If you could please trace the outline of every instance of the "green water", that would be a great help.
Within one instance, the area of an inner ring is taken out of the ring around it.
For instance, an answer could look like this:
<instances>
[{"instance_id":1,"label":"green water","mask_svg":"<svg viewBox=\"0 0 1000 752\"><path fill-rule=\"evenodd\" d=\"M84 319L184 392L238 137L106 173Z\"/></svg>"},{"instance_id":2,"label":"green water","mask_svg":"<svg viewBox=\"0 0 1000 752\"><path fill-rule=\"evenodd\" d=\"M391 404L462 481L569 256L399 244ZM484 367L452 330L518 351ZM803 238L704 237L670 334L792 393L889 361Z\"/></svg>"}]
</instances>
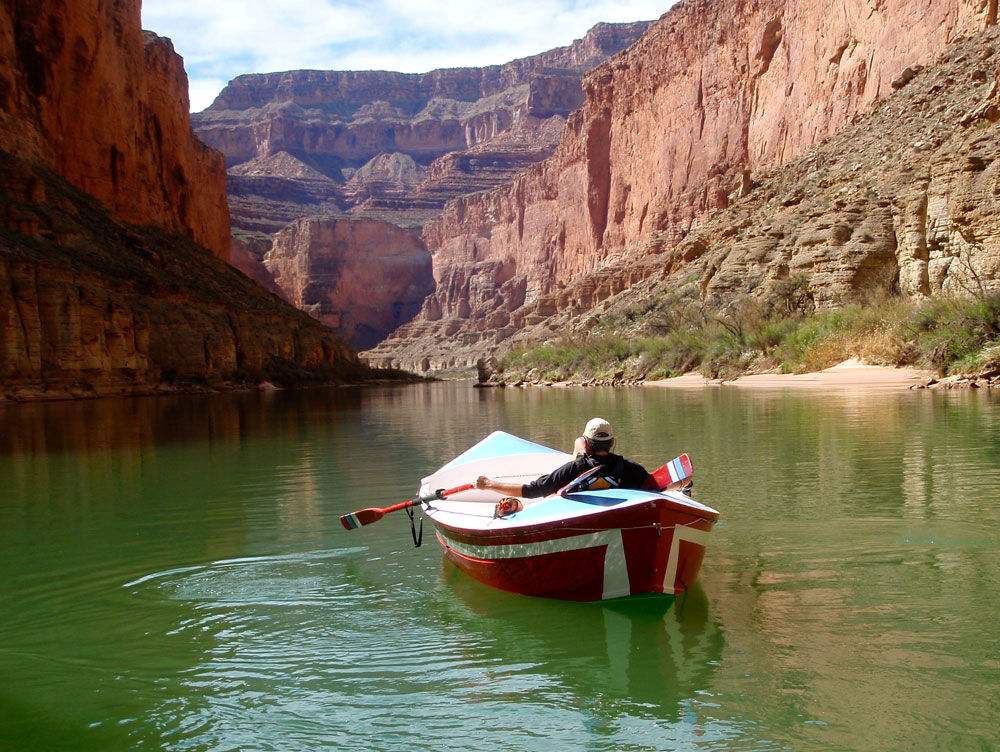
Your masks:
<instances>
[{"instance_id":1,"label":"green water","mask_svg":"<svg viewBox=\"0 0 1000 752\"><path fill-rule=\"evenodd\" d=\"M960 393L605 389L473 390L467 383L0 407L0 750L990 750L1000 745L1000 394ZM429 531L416 549L402 512L358 531L343 530L340 513L409 499L418 480L496 428L567 449L588 417L607 417L619 429L621 449L650 468L686 450L696 463L695 496L721 511L697 586L664 613L530 599L491 591L454 570Z\"/></svg>"}]
</instances>

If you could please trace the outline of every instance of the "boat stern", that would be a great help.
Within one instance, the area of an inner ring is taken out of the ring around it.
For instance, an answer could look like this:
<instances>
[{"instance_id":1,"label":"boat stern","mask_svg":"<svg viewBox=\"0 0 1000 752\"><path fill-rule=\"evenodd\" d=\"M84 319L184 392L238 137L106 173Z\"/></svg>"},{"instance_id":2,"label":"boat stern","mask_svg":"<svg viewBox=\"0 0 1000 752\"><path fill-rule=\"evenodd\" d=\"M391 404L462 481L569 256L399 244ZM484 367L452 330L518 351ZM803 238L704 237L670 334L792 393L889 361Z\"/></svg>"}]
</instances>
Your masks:
<instances>
[{"instance_id":1,"label":"boat stern","mask_svg":"<svg viewBox=\"0 0 1000 752\"><path fill-rule=\"evenodd\" d=\"M572 499L552 499L553 514L546 516L544 502L480 530L447 525L438 515L433 515L437 535L449 559L471 576L491 586L519 594L579 601L605 601L641 595L680 595L697 580L711 529L719 514L679 493L662 494L620 490L575 494ZM564 514L575 505L576 514ZM612 493L621 498L607 498Z\"/></svg>"}]
</instances>

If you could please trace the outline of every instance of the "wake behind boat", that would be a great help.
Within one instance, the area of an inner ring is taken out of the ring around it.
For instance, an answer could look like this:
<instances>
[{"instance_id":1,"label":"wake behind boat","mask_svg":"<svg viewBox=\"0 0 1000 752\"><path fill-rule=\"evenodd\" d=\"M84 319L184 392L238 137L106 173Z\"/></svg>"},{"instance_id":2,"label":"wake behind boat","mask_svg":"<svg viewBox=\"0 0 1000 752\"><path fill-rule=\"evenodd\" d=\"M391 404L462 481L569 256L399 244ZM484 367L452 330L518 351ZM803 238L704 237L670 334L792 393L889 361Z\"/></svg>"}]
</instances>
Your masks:
<instances>
[{"instance_id":1,"label":"wake behind boat","mask_svg":"<svg viewBox=\"0 0 1000 752\"><path fill-rule=\"evenodd\" d=\"M467 481L483 475L519 484L527 483L558 468L572 458L567 454L500 431L493 433L422 481L419 498L384 510L365 510L341 518L349 529L370 522L362 515L421 505L449 559L470 576L490 586L513 593L576 601L600 601L647 595L675 596L695 584L710 530L718 518L718 511L695 501L679 491L634 490L610 487L599 490L567 490L541 499L519 499L518 512L497 515L498 496L492 491L478 490ZM677 460L654 473L661 488L684 471Z\"/></svg>"}]
</instances>

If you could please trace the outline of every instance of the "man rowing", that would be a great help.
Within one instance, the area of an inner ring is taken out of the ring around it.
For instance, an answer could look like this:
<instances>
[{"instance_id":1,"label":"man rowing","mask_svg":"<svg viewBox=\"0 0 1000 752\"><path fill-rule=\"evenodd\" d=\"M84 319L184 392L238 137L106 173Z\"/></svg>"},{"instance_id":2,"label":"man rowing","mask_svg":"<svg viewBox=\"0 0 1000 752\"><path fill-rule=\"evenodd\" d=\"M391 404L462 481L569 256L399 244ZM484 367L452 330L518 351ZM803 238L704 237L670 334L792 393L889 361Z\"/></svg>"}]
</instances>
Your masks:
<instances>
[{"instance_id":1,"label":"man rowing","mask_svg":"<svg viewBox=\"0 0 1000 752\"><path fill-rule=\"evenodd\" d=\"M611 452L615 440L610 423L602 418L594 418L587 423L582 436L577 438L574 444L574 458L550 473L525 484L507 483L480 476L475 483L477 489L494 491L502 496L526 498L538 498L554 493L588 471L599 468L599 475L612 481L618 488L639 489L651 482L651 477L642 465Z\"/></svg>"}]
</instances>

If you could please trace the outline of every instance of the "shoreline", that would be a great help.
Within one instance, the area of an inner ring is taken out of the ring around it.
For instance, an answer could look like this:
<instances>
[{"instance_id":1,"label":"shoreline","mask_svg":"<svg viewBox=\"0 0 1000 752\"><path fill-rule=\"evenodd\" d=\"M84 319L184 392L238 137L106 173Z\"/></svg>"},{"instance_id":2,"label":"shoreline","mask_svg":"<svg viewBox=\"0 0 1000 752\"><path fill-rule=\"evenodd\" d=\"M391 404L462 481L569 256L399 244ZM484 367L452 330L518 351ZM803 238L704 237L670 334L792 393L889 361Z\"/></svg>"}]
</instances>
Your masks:
<instances>
[{"instance_id":1,"label":"shoreline","mask_svg":"<svg viewBox=\"0 0 1000 752\"><path fill-rule=\"evenodd\" d=\"M695 388L711 386L767 388L879 389L922 389L936 386L949 387L966 387L974 384L938 378L936 372L922 369L867 365L853 358L825 370L801 374L758 374L741 376L733 380L708 379L695 371L675 378L643 382L644 386L671 388Z\"/></svg>"},{"instance_id":2,"label":"shoreline","mask_svg":"<svg viewBox=\"0 0 1000 752\"><path fill-rule=\"evenodd\" d=\"M509 381L494 376L473 384L475 388L584 387L643 387L681 389L724 387L771 389L814 389L833 390L842 389L868 391L877 390L955 390L1000 388L1000 368L984 369L978 374L939 376L935 370L912 367L882 366L865 364L855 357L820 371L796 374L774 373L749 374L729 379L709 378L696 371L665 379L628 378L621 373L609 378L568 379L563 381L541 380L529 377L515 376Z\"/></svg>"},{"instance_id":3,"label":"shoreline","mask_svg":"<svg viewBox=\"0 0 1000 752\"><path fill-rule=\"evenodd\" d=\"M35 385L19 385L11 388L0 383L0 407L11 405L78 402L115 398L171 397L220 394L287 391L317 388L342 388L424 383L435 380L414 374L397 375L383 375L361 380L342 380L336 379L282 383L280 379L242 382L224 381L200 384L192 382L180 385L161 382L157 384L119 385L100 384L96 386L81 382L59 386Z\"/></svg>"}]
</instances>

